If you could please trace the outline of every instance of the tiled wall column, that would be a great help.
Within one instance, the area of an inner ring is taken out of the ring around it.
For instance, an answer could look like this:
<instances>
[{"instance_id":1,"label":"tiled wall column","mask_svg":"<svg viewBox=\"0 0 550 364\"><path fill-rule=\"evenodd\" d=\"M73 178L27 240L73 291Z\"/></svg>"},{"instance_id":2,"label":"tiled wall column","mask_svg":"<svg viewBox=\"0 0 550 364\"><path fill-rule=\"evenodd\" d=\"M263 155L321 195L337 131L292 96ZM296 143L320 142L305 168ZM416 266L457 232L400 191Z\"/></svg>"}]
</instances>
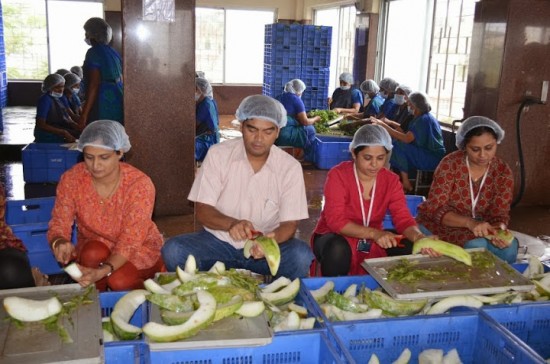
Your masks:
<instances>
[{"instance_id":1,"label":"tiled wall column","mask_svg":"<svg viewBox=\"0 0 550 364\"><path fill-rule=\"evenodd\" d=\"M149 175L155 184L157 193L155 212L155 216L178 215L192 213L193 209L186 199L194 179L194 147L195 119L194 82L195 74L194 55L195 43L194 16L195 0L176 0L173 21L160 17L155 20L144 20L143 1L122 1L123 30L124 98L125 124L133 147L128 156L129 162Z\"/></svg>"}]
</instances>

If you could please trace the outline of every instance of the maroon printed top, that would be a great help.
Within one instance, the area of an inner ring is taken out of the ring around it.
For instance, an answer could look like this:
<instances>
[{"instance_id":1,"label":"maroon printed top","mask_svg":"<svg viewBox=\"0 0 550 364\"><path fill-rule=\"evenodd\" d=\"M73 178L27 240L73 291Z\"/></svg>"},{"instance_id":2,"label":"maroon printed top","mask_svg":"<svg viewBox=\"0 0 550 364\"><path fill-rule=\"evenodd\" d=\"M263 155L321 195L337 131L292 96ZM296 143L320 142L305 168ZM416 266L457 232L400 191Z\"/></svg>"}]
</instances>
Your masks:
<instances>
[{"instance_id":1,"label":"maroon printed top","mask_svg":"<svg viewBox=\"0 0 550 364\"><path fill-rule=\"evenodd\" d=\"M418 209L417 222L424 225L432 233L436 235L442 240L462 246L468 241L476 238L468 228L443 226L442 221L443 217L449 212L454 212L460 215L472 217L472 200L470 192L469 175L466 163L466 153L461 150L447 155L440 163L435 172L428 199L420 205ZM510 167L498 157L494 157L490 163L486 180L480 192L481 179L473 184L474 196L480 195L475 210L475 217L493 225L501 223L508 225L510 218L510 209L513 196L513 176Z\"/></svg>"},{"instance_id":2,"label":"maroon printed top","mask_svg":"<svg viewBox=\"0 0 550 364\"><path fill-rule=\"evenodd\" d=\"M4 190L2 185L0 183L0 250L8 248L15 248L22 251L26 252L26 249L21 240L14 235L12 230L6 222L5 219L5 214L6 200Z\"/></svg>"}]
</instances>

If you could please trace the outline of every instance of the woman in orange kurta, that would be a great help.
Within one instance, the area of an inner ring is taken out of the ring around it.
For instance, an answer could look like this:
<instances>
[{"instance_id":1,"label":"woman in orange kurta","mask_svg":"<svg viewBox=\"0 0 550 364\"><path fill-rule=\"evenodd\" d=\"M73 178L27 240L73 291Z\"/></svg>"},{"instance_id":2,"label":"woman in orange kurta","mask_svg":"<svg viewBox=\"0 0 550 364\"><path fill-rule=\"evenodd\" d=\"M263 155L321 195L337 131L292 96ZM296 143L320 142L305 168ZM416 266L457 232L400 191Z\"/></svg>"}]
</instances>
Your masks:
<instances>
[{"instance_id":1,"label":"woman in orange kurta","mask_svg":"<svg viewBox=\"0 0 550 364\"><path fill-rule=\"evenodd\" d=\"M60 263L67 264L75 259L84 275L77 282L84 286L94 283L99 290L129 290L143 287L144 280L153 277L163 266L160 255L163 239L152 218L155 196L155 188L149 177L134 167L119 160L130 148L129 140L123 126L118 122L107 120L100 120L87 125L78 142L78 149L83 152L84 162L76 165L62 176L57 189L56 201L49 226L48 238L55 256ZM76 245L71 244L70 239L73 222L76 222L78 229L78 241Z\"/></svg>"}]
</instances>

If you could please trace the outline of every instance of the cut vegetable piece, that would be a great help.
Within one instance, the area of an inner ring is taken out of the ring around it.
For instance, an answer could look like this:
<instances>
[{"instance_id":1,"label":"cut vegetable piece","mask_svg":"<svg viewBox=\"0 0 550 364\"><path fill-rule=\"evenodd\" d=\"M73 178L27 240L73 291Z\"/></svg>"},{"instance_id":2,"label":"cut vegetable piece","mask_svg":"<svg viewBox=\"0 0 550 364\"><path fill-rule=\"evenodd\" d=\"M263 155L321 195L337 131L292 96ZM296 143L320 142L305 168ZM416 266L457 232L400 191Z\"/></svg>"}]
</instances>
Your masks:
<instances>
[{"instance_id":1,"label":"cut vegetable piece","mask_svg":"<svg viewBox=\"0 0 550 364\"><path fill-rule=\"evenodd\" d=\"M181 285L182 283L177 277L176 279L169 283L160 286L162 287L162 288L171 293L173 289Z\"/></svg>"},{"instance_id":2,"label":"cut vegetable piece","mask_svg":"<svg viewBox=\"0 0 550 364\"><path fill-rule=\"evenodd\" d=\"M364 293L364 300L370 307L382 309L384 313L394 316L414 315L420 312L427 304L427 299L417 300L397 300L386 294L377 290L367 292Z\"/></svg>"},{"instance_id":3,"label":"cut vegetable piece","mask_svg":"<svg viewBox=\"0 0 550 364\"><path fill-rule=\"evenodd\" d=\"M134 290L129 292L120 298L115 305L111 314L111 320L115 334L120 340L132 340L138 337L142 333L142 329L129 323L131 318L138 307L145 302L146 296L150 294L148 290Z\"/></svg>"},{"instance_id":4,"label":"cut vegetable piece","mask_svg":"<svg viewBox=\"0 0 550 364\"><path fill-rule=\"evenodd\" d=\"M115 336L110 317L103 317L102 320L103 341L104 342L110 342L117 341L117 337Z\"/></svg>"},{"instance_id":5,"label":"cut vegetable piece","mask_svg":"<svg viewBox=\"0 0 550 364\"><path fill-rule=\"evenodd\" d=\"M300 327L300 323L301 319L300 318L296 312L290 311L285 319L275 326L273 330L276 332L292 330L298 330Z\"/></svg>"},{"instance_id":6,"label":"cut vegetable piece","mask_svg":"<svg viewBox=\"0 0 550 364\"><path fill-rule=\"evenodd\" d=\"M531 281L535 284L537 292L539 293L543 296L550 297L550 286L543 284L542 281L538 281L535 280Z\"/></svg>"},{"instance_id":7,"label":"cut vegetable piece","mask_svg":"<svg viewBox=\"0 0 550 364\"><path fill-rule=\"evenodd\" d=\"M182 269L178 266L176 268L176 272L177 276L181 282L182 283L184 283L192 280L196 278L195 277L194 274L191 274Z\"/></svg>"},{"instance_id":8,"label":"cut vegetable piece","mask_svg":"<svg viewBox=\"0 0 550 364\"><path fill-rule=\"evenodd\" d=\"M395 364L408 364L411 358L411 351L407 348L405 348L397 359L397 360L392 363Z\"/></svg>"},{"instance_id":9,"label":"cut vegetable piece","mask_svg":"<svg viewBox=\"0 0 550 364\"><path fill-rule=\"evenodd\" d=\"M244 255L247 259L251 257L250 250L255 243L260 246L264 254L269 267L271 275L274 276L276 275L280 264L280 249L279 245L275 239L264 236L260 236L253 240L247 240L244 247L243 251Z\"/></svg>"},{"instance_id":10,"label":"cut vegetable piece","mask_svg":"<svg viewBox=\"0 0 550 364\"><path fill-rule=\"evenodd\" d=\"M304 318L308 316L308 312L306 308L302 306L298 305L294 303L290 303L288 306L288 309L297 313L299 316Z\"/></svg>"},{"instance_id":11,"label":"cut vegetable piece","mask_svg":"<svg viewBox=\"0 0 550 364\"><path fill-rule=\"evenodd\" d=\"M213 321L216 310L216 302L213 296L208 291L197 291L197 298L200 306L187 321L180 325L169 326L154 322L149 322L143 326L143 332L151 339L158 342L171 342L194 336L198 331L207 326Z\"/></svg>"},{"instance_id":12,"label":"cut vegetable piece","mask_svg":"<svg viewBox=\"0 0 550 364\"><path fill-rule=\"evenodd\" d=\"M79 268L76 262L73 262L65 267L64 269L67 274L69 274L73 280L77 281L81 278L83 274L81 270Z\"/></svg>"},{"instance_id":13,"label":"cut vegetable piece","mask_svg":"<svg viewBox=\"0 0 550 364\"><path fill-rule=\"evenodd\" d=\"M479 300L483 303L493 304L502 303L511 303L512 299L513 301L519 293L517 292L502 292L504 293L495 294L490 296L478 295L473 295L471 296Z\"/></svg>"},{"instance_id":14,"label":"cut vegetable piece","mask_svg":"<svg viewBox=\"0 0 550 364\"><path fill-rule=\"evenodd\" d=\"M160 307L171 311L178 312L187 312L193 310L193 303L190 296L181 296L169 294L154 294L150 294L146 297L148 301Z\"/></svg>"},{"instance_id":15,"label":"cut vegetable piece","mask_svg":"<svg viewBox=\"0 0 550 364\"><path fill-rule=\"evenodd\" d=\"M261 292L260 295L261 298L268 301L277 306L282 305L291 301L296 297L299 291L300 287L300 280L301 279L297 278L288 285L282 289L276 292L266 293Z\"/></svg>"},{"instance_id":16,"label":"cut vegetable piece","mask_svg":"<svg viewBox=\"0 0 550 364\"><path fill-rule=\"evenodd\" d=\"M469 266L473 265L472 264L472 259L470 255L466 250L461 247L457 245L453 244L440 240L429 238L424 238L417 240L414 244L412 253L415 254L420 253L423 248L430 248L435 251L443 255L447 256L463 263Z\"/></svg>"},{"instance_id":17,"label":"cut vegetable piece","mask_svg":"<svg viewBox=\"0 0 550 364\"><path fill-rule=\"evenodd\" d=\"M472 296L468 295L462 295L458 296L448 297L441 300L428 309L427 313L428 315L437 314L441 314L447 312L450 308L455 307L463 306L477 308L479 308L484 305L481 301Z\"/></svg>"},{"instance_id":18,"label":"cut vegetable piece","mask_svg":"<svg viewBox=\"0 0 550 364\"><path fill-rule=\"evenodd\" d=\"M531 255L529 258L528 266L524 272L523 273L524 276L530 279L536 279L540 276L544 274L544 267L538 257Z\"/></svg>"},{"instance_id":19,"label":"cut vegetable piece","mask_svg":"<svg viewBox=\"0 0 550 364\"><path fill-rule=\"evenodd\" d=\"M377 355L373 353L370 358L367 364L380 364L380 363L379 359Z\"/></svg>"},{"instance_id":20,"label":"cut vegetable piece","mask_svg":"<svg viewBox=\"0 0 550 364\"><path fill-rule=\"evenodd\" d=\"M152 279L148 279L144 281L144 286L149 292L159 294L170 294L171 291L169 291L161 286Z\"/></svg>"},{"instance_id":21,"label":"cut vegetable piece","mask_svg":"<svg viewBox=\"0 0 550 364\"><path fill-rule=\"evenodd\" d=\"M456 349L451 349L443 358L443 364L462 364L462 360L461 360L459 355Z\"/></svg>"},{"instance_id":22,"label":"cut vegetable piece","mask_svg":"<svg viewBox=\"0 0 550 364\"><path fill-rule=\"evenodd\" d=\"M329 291L327 295L326 302L335 306L345 311L354 312L363 312L364 308L363 307L340 294L334 291Z\"/></svg>"},{"instance_id":23,"label":"cut vegetable piece","mask_svg":"<svg viewBox=\"0 0 550 364\"><path fill-rule=\"evenodd\" d=\"M274 281L262 288L262 292L267 293L273 292L277 291L283 287L286 286L291 283L291 280L286 277L281 276Z\"/></svg>"},{"instance_id":24,"label":"cut vegetable piece","mask_svg":"<svg viewBox=\"0 0 550 364\"><path fill-rule=\"evenodd\" d=\"M163 322L164 323L171 326L176 325L180 325L186 322L193 315L194 311L180 312L176 312L168 310L161 310L160 312L161 318Z\"/></svg>"},{"instance_id":25,"label":"cut vegetable piece","mask_svg":"<svg viewBox=\"0 0 550 364\"><path fill-rule=\"evenodd\" d=\"M485 237L490 240L491 240L495 238L501 239L503 241L509 246L512 242L515 237L514 236L510 230L498 229L496 234L494 235L489 235Z\"/></svg>"},{"instance_id":26,"label":"cut vegetable piece","mask_svg":"<svg viewBox=\"0 0 550 364\"><path fill-rule=\"evenodd\" d=\"M428 349L423 351L419 354L418 361L419 364L441 364L443 361L443 350L439 349Z\"/></svg>"},{"instance_id":27,"label":"cut vegetable piece","mask_svg":"<svg viewBox=\"0 0 550 364\"><path fill-rule=\"evenodd\" d=\"M224 263L220 261L216 261L212 267L210 268L209 272L214 273L221 274L225 273L226 268Z\"/></svg>"},{"instance_id":28,"label":"cut vegetable piece","mask_svg":"<svg viewBox=\"0 0 550 364\"><path fill-rule=\"evenodd\" d=\"M243 302L243 298L237 294L229 301L225 303L220 304L219 302L217 305L215 314L213 322L215 322L232 315L242 306Z\"/></svg>"},{"instance_id":29,"label":"cut vegetable piece","mask_svg":"<svg viewBox=\"0 0 550 364\"><path fill-rule=\"evenodd\" d=\"M343 294L344 297L348 298L355 297L357 294L357 284L351 284L345 291Z\"/></svg>"},{"instance_id":30,"label":"cut vegetable piece","mask_svg":"<svg viewBox=\"0 0 550 364\"><path fill-rule=\"evenodd\" d=\"M317 320L313 317L309 317L311 318L301 318L299 329L302 330L309 330L313 329L316 321Z\"/></svg>"},{"instance_id":31,"label":"cut vegetable piece","mask_svg":"<svg viewBox=\"0 0 550 364\"><path fill-rule=\"evenodd\" d=\"M31 322L44 320L54 316L60 313L62 309L62 305L58 298L54 297L43 300L35 300L13 296L4 298L3 304L4 308L8 315L14 319L25 322Z\"/></svg>"},{"instance_id":32,"label":"cut vegetable piece","mask_svg":"<svg viewBox=\"0 0 550 364\"><path fill-rule=\"evenodd\" d=\"M242 305L235 313L244 317L254 317L258 316L262 313L263 313L265 309L265 305L264 302L260 301L247 301L242 303Z\"/></svg>"},{"instance_id":33,"label":"cut vegetable piece","mask_svg":"<svg viewBox=\"0 0 550 364\"><path fill-rule=\"evenodd\" d=\"M191 254L189 255L188 256L185 265L184 271L189 274L193 275L195 274L197 270L197 266L195 257Z\"/></svg>"},{"instance_id":34,"label":"cut vegetable piece","mask_svg":"<svg viewBox=\"0 0 550 364\"><path fill-rule=\"evenodd\" d=\"M334 289L334 282L329 280L321 287L315 290L311 290L310 292L316 302L320 303L324 303L326 300L327 294Z\"/></svg>"}]
</instances>

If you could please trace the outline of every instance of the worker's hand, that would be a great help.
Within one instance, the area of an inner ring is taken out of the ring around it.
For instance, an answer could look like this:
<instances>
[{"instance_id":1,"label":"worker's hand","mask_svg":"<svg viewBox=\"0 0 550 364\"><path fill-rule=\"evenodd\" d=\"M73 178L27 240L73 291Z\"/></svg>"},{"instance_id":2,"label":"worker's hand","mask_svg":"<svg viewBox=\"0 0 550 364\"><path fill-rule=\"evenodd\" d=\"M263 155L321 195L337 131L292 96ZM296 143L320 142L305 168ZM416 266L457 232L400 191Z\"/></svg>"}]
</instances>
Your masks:
<instances>
[{"instance_id":1,"label":"worker's hand","mask_svg":"<svg viewBox=\"0 0 550 364\"><path fill-rule=\"evenodd\" d=\"M492 235L496 233L496 231L488 222L473 220L473 219L468 222L467 226L470 231L477 237L484 237L488 235Z\"/></svg>"},{"instance_id":2,"label":"worker's hand","mask_svg":"<svg viewBox=\"0 0 550 364\"><path fill-rule=\"evenodd\" d=\"M76 252L75 247L68 239L63 241L58 241L52 248L54 255L55 259L63 265L67 265L69 262L73 261L76 257Z\"/></svg>"},{"instance_id":3,"label":"worker's hand","mask_svg":"<svg viewBox=\"0 0 550 364\"><path fill-rule=\"evenodd\" d=\"M76 138L71 134L67 131L66 130L63 134L64 141L70 143L74 143L76 140Z\"/></svg>"},{"instance_id":4,"label":"worker's hand","mask_svg":"<svg viewBox=\"0 0 550 364\"><path fill-rule=\"evenodd\" d=\"M396 234L394 234L388 231L380 230L375 233L374 241L381 247L385 249L396 247L398 244L398 239L396 238Z\"/></svg>"},{"instance_id":5,"label":"worker's hand","mask_svg":"<svg viewBox=\"0 0 550 364\"><path fill-rule=\"evenodd\" d=\"M249 239L253 239L257 234L256 230L251 222L247 220L237 220L232 223L228 231L231 238L237 241Z\"/></svg>"},{"instance_id":6,"label":"worker's hand","mask_svg":"<svg viewBox=\"0 0 550 364\"><path fill-rule=\"evenodd\" d=\"M78 265L78 266L83 274L81 278L77 281L82 287L86 287L97 282L98 281L107 276L108 269L102 267L98 268L91 268Z\"/></svg>"}]
</instances>

